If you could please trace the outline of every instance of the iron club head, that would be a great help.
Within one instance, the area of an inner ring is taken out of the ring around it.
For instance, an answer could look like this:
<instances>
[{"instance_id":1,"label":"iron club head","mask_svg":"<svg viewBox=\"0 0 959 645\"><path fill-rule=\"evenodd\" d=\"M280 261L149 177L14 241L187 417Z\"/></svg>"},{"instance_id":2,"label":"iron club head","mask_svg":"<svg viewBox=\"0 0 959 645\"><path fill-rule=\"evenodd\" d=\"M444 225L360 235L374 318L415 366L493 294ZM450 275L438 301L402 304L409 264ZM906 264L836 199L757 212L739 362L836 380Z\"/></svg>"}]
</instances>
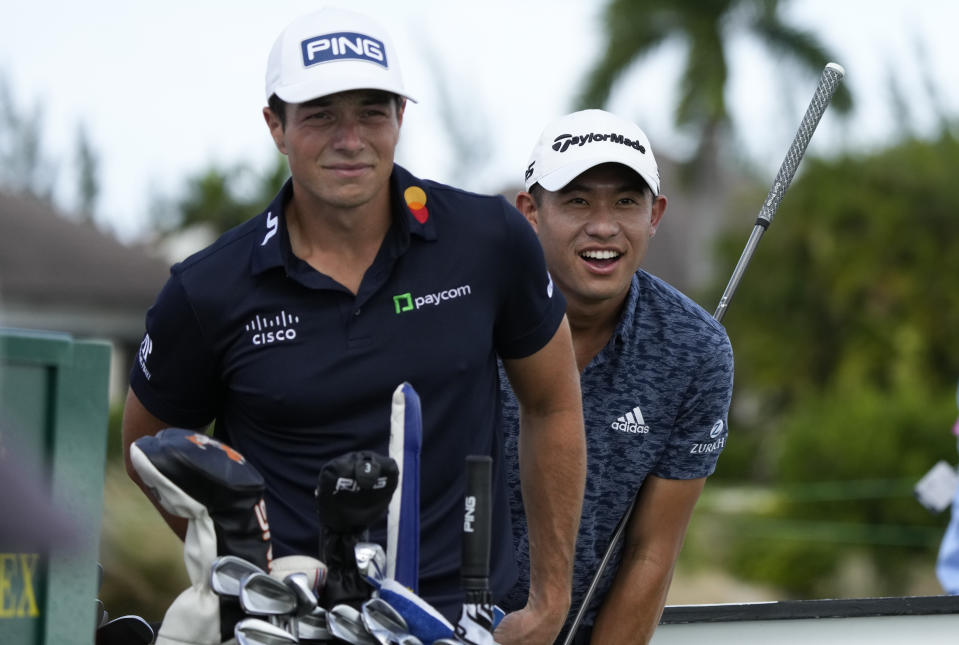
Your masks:
<instances>
[{"instance_id":1,"label":"iron club head","mask_svg":"<svg viewBox=\"0 0 959 645\"><path fill-rule=\"evenodd\" d=\"M243 610L250 615L276 617L295 614L297 608L297 594L283 582L275 579L264 572L248 574L240 583L239 601Z\"/></svg>"},{"instance_id":2,"label":"iron club head","mask_svg":"<svg viewBox=\"0 0 959 645\"><path fill-rule=\"evenodd\" d=\"M266 621L255 618L247 618L238 622L233 630L237 645L285 645L291 643L298 643L297 637L285 630Z\"/></svg>"},{"instance_id":3,"label":"iron club head","mask_svg":"<svg viewBox=\"0 0 959 645\"><path fill-rule=\"evenodd\" d=\"M313 611L299 618L296 622L297 637L303 640L316 640L320 641L327 640L331 640L333 637L328 628L327 617L327 613L324 608L317 606Z\"/></svg>"},{"instance_id":4,"label":"iron club head","mask_svg":"<svg viewBox=\"0 0 959 645\"><path fill-rule=\"evenodd\" d=\"M333 607L327 614L328 629L332 636L339 639L355 645L380 645L379 641L370 634L365 628L359 611L345 603Z\"/></svg>"},{"instance_id":5,"label":"iron club head","mask_svg":"<svg viewBox=\"0 0 959 645\"><path fill-rule=\"evenodd\" d=\"M362 577L375 587L379 587L382 580L386 574L386 555L382 546L376 543L370 542L358 542L354 548L354 552L358 571Z\"/></svg>"},{"instance_id":6,"label":"iron club head","mask_svg":"<svg viewBox=\"0 0 959 645\"><path fill-rule=\"evenodd\" d=\"M265 573L262 569L256 565L236 556L228 555L220 557L213 561L211 568L210 581L211 589L217 594L223 596L238 596L242 580L251 573Z\"/></svg>"}]
</instances>

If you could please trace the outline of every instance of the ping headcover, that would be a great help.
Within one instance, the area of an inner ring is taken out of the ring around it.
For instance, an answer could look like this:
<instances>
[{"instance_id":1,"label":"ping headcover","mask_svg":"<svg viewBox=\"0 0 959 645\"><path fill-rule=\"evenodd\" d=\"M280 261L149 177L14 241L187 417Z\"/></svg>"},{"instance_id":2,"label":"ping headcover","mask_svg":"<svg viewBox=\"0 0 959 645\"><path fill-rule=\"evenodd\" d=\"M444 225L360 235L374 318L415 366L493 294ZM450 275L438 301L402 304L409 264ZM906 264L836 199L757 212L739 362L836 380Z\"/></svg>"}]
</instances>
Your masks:
<instances>
[{"instance_id":1,"label":"ping headcover","mask_svg":"<svg viewBox=\"0 0 959 645\"><path fill-rule=\"evenodd\" d=\"M220 598L211 590L209 581L211 564L220 555L235 555L268 571L271 558L270 536L263 494L265 487L264 479L240 453L202 433L169 427L152 436L141 437L130 448L131 460L141 479L162 507L171 514L189 520L184 543L184 559L191 586L178 596L168 610L157 635L156 645L218 645L232 636L235 623L243 616L235 598Z\"/></svg>"},{"instance_id":2,"label":"ping headcover","mask_svg":"<svg viewBox=\"0 0 959 645\"><path fill-rule=\"evenodd\" d=\"M394 459L369 451L349 452L327 462L321 468L315 493L318 517L320 521L320 558L329 566L326 583L320 594L320 604L328 610L339 604L347 604L357 609L369 596L371 589L360 574L356 564L355 548L371 525L383 519L398 480L398 468Z\"/></svg>"},{"instance_id":3,"label":"ping headcover","mask_svg":"<svg viewBox=\"0 0 959 645\"><path fill-rule=\"evenodd\" d=\"M315 492L318 515L325 529L337 533L360 534L385 516L389 503L398 482L398 468L394 459L369 451L358 451L344 454L325 463L320 470L317 488Z\"/></svg>"}]
</instances>

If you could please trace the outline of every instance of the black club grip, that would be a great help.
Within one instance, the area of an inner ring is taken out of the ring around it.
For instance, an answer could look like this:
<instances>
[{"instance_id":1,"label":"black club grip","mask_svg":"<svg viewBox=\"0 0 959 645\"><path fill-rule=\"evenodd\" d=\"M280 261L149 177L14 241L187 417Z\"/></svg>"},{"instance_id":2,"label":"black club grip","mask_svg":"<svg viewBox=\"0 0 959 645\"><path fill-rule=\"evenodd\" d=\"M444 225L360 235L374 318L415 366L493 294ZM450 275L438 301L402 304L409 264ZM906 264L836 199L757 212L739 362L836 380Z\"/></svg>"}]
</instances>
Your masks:
<instances>
[{"instance_id":1,"label":"black club grip","mask_svg":"<svg viewBox=\"0 0 959 645\"><path fill-rule=\"evenodd\" d=\"M471 455L466 457L466 491L464 500L462 569L461 574L465 591L487 592L488 585L490 554L491 510L491 477L492 457Z\"/></svg>"}]
</instances>

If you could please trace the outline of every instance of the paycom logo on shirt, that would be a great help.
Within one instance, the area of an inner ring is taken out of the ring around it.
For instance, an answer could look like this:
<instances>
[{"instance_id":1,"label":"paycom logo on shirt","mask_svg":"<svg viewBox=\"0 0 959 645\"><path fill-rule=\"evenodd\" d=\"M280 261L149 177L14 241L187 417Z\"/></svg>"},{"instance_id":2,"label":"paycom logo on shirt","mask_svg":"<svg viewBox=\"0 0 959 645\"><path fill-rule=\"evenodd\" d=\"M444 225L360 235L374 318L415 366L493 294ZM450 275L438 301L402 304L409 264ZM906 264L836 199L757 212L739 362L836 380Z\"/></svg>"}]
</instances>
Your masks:
<instances>
[{"instance_id":1,"label":"paycom logo on shirt","mask_svg":"<svg viewBox=\"0 0 959 645\"><path fill-rule=\"evenodd\" d=\"M415 296L410 292L399 294L393 296L393 301L396 315L419 309L424 306L438 306L447 301L471 295L471 289L470 285L463 285L455 288Z\"/></svg>"}]
</instances>

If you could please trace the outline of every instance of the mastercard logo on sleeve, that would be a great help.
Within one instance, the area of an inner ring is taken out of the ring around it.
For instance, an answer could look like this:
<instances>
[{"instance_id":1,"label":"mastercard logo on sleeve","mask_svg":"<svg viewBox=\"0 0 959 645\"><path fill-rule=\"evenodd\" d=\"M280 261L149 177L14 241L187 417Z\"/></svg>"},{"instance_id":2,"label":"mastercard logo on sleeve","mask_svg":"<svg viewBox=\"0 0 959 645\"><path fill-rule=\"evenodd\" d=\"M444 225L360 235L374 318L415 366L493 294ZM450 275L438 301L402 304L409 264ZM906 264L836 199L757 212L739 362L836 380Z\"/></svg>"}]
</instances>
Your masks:
<instances>
[{"instance_id":1,"label":"mastercard logo on sleeve","mask_svg":"<svg viewBox=\"0 0 959 645\"><path fill-rule=\"evenodd\" d=\"M427 198L425 192L419 186L411 186L404 191L404 197L408 207L418 222L423 224L427 221L429 214L426 205Z\"/></svg>"}]
</instances>

